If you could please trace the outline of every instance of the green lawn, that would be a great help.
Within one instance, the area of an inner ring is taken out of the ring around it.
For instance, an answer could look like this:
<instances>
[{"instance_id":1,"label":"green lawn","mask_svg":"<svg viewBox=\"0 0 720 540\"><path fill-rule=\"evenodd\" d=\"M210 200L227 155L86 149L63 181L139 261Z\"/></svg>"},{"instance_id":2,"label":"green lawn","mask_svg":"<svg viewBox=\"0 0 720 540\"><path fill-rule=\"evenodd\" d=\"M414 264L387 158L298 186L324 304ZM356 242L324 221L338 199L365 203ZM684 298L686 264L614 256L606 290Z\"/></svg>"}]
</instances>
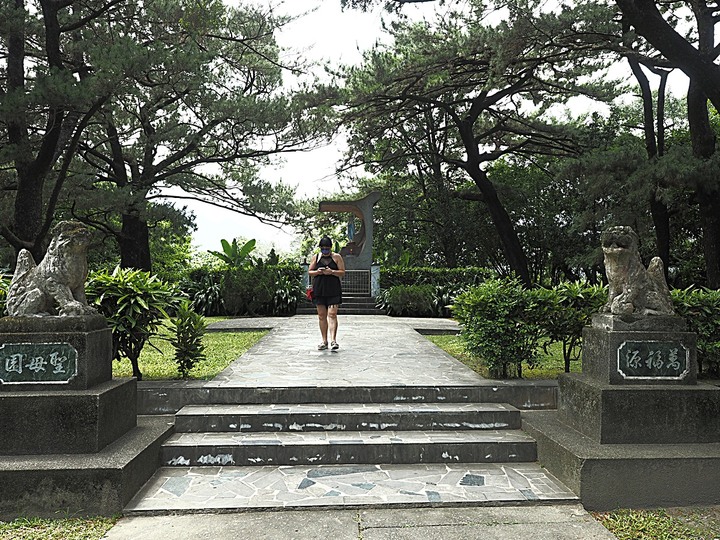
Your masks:
<instances>
[{"instance_id":1,"label":"green lawn","mask_svg":"<svg viewBox=\"0 0 720 540\"><path fill-rule=\"evenodd\" d=\"M197 363L188 375L190 379L210 380L214 377L266 335L268 331L253 331L251 332L208 332L204 338L206 360ZM174 349L167 339L171 334L165 330L160 336L151 339L149 343L145 345L139 359L139 366L143 376L143 380L164 380L180 378L174 358ZM119 362L113 361L113 377L132 377L132 368L129 360L124 359ZM208 318L209 323L219 318Z\"/></svg>"},{"instance_id":2,"label":"green lawn","mask_svg":"<svg viewBox=\"0 0 720 540\"><path fill-rule=\"evenodd\" d=\"M112 528L119 518L91 518L87 519L77 518L51 520L47 519L19 519L9 522L0 522L0 540L99 540Z\"/></svg>"},{"instance_id":3,"label":"green lawn","mask_svg":"<svg viewBox=\"0 0 720 540\"><path fill-rule=\"evenodd\" d=\"M559 374L564 372L564 363L562 355L562 343L556 343L549 346L547 354L541 347L539 351L539 361L537 367L530 368L523 364L523 379L555 379ZM480 358L472 356L465 348L462 338L458 335L432 335L426 337L439 347L484 377L488 377L488 373ZM571 372L577 372L581 370L580 362L571 362Z\"/></svg>"},{"instance_id":4,"label":"green lawn","mask_svg":"<svg viewBox=\"0 0 720 540\"><path fill-rule=\"evenodd\" d=\"M606 513L597 513L593 515L620 540L717 540L720 536L720 507L697 507L650 510L622 510Z\"/></svg>"}]
</instances>

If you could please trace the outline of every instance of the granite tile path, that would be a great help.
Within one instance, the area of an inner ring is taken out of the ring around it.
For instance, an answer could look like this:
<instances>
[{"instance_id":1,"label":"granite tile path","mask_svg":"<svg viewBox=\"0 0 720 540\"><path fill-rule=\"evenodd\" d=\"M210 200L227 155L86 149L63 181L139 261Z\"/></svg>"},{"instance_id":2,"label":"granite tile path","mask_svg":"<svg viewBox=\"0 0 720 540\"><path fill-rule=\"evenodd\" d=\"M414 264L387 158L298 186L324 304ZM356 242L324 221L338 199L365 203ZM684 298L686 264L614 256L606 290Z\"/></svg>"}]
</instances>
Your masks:
<instances>
[{"instance_id":1,"label":"granite tile path","mask_svg":"<svg viewBox=\"0 0 720 540\"><path fill-rule=\"evenodd\" d=\"M460 331L453 321L420 322L415 326L412 319L399 319L383 316L344 316L339 316L338 351L317 351L317 345L320 341L317 316L297 316L289 318L251 319L231 319L212 324L211 329L236 330L274 326L270 333L255 346L215 378L207 383L206 387L284 387L301 386L332 387L353 386L457 386L482 384L484 379L430 342L413 328L417 326L427 329L446 329L448 333Z\"/></svg>"}]
</instances>

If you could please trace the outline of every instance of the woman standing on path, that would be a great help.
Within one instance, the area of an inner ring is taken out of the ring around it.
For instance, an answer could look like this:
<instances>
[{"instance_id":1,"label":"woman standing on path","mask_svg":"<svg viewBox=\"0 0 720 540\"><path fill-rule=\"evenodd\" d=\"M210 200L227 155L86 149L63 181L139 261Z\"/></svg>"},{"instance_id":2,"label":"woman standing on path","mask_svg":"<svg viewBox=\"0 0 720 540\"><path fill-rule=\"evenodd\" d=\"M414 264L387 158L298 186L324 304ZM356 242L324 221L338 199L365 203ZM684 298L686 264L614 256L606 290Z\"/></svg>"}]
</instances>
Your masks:
<instances>
[{"instance_id":1,"label":"woman standing on path","mask_svg":"<svg viewBox=\"0 0 720 540\"><path fill-rule=\"evenodd\" d=\"M319 241L320 253L314 256L309 268L309 275L312 279L313 293L313 302L317 310L322 341L318 346L318 350L326 350L329 346L331 350L336 350L340 347L336 341L337 337L338 321L337 316L339 307L342 302L342 288L340 279L345 273L344 261L341 255L331 251L332 242L330 238L326 236ZM328 345L328 330L331 338L330 344Z\"/></svg>"}]
</instances>

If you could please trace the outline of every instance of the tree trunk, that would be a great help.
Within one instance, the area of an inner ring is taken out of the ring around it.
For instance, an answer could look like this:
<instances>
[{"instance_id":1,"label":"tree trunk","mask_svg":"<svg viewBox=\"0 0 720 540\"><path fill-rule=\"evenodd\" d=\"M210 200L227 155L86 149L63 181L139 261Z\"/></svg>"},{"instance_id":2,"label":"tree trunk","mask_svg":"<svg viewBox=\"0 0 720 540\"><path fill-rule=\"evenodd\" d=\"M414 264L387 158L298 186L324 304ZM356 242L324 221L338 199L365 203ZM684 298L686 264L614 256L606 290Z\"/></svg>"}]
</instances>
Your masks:
<instances>
[{"instance_id":1,"label":"tree trunk","mask_svg":"<svg viewBox=\"0 0 720 540\"><path fill-rule=\"evenodd\" d=\"M22 247L29 248L37 263L44 256L44 248L42 235L46 210L43 191L48 177L57 158L59 142L65 116L62 104L48 106L46 128L38 147L34 148L30 142L26 109L18 110L7 126L13 164L17 177L17 187L11 231L15 235L14 239L7 238L18 253ZM26 27L24 0L14 0L17 18L10 26L7 55L7 93L11 95L21 95L25 93ZM44 53L51 68L64 71L60 46L60 26L58 20L60 5L50 2L41 2L45 33Z\"/></svg>"},{"instance_id":2,"label":"tree trunk","mask_svg":"<svg viewBox=\"0 0 720 540\"><path fill-rule=\"evenodd\" d=\"M662 155L664 148L664 91L667 74L661 75L661 83L658 95L657 113L658 111L657 133L655 128L653 98L650 84L637 59L633 57L628 57L628 61L641 89L641 95L643 102L643 127L646 150L649 160L653 160ZM654 185L650 187L649 204L655 231L656 247L664 266L665 279L667 280L670 261L670 227L669 212L665 203L657 197L658 189ZM623 25L624 31L628 31L627 25Z\"/></svg>"},{"instance_id":3,"label":"tree trunk","mask_svg":"<svg viewBox=\"0 0 720 540\"><path fill-rule=\"evenodd\" d=\"M120 249L121 263L121 268L133 268L150 272L152 271L150 250L149 243L149 229L147 223L136 214L123 213L122 218L122 228L120 233L117 237Z\"/></svg>"},{"instance_id":4,"label":"tree trunk","mask_svg":"<svg viewBox=\"0 0 720 540\"><path fill-rule=\"evenodd\" d=\"M483 195L484 201L490 213L494 225L500 239L503 251L510 268L514 272L524 285L528 286L532 285L526 256L515 230L514 225L498 196L496 189L483 170L477 166L468 168L468 172Z\"/></svg>"},{"instance_id":5,"label":"tree trunk","mask_svg":"<svg viewBox=\"0 0 720 540\"><path fill-rule=\"evenodd\" d=\"M696 197L699 203L700 211L700 221L703 237L703 246L708 288L720 289L720 216L717 211L720 206L720 191L707 185L701 179L696 191ZM693 155L697 158L703 160L709 159L715 153L715 136L710 123L707 104L707 98L703 91L696 82L691 80L687 97L688 109L688 116Z\"/></svg>"},{"instance_id":6,"label":"tree trunk","mask_svg":"<svg viewBox=\"0 0 720 540\"><path fill-rule=\"evenodd\" d=\"M668 272L670 261L670 223L669 212L666 204L657 198L657 191L653 190L650 197L650 208L655 231L657 252L664 265L664 270L666 281L668 278Z\"/></svg>"},{"instance_id":7,"label":"tree trunk","mask_svg":"<svg viewBox=\"0 0 720 540\"><path fill-rule=\"evenodd\" d=\"M456 124L467 155L467 160L464 167L482 194L501 243L503 252L510 268L526 287L532 286L527 259L514 227L513 223L499 198L495 187L481 168L482 160L478 146L473 130L473 119L471 115Z\"/></svg>"},{"instance_id":8,"label":"tree trunk","mask_svg":"<svg viewBox=\"0 0 720 540\"><path fill-rule=\"evenodd\" d=\"M717 190L706 190L702 187L697 190L697 195L699 199L700 213L700 219L702 230L704 255L706 268L707 286L713 289L720 289L720 214L718 214L718 208L720 208L720 192Z\"/></svg>"}]
</instances>

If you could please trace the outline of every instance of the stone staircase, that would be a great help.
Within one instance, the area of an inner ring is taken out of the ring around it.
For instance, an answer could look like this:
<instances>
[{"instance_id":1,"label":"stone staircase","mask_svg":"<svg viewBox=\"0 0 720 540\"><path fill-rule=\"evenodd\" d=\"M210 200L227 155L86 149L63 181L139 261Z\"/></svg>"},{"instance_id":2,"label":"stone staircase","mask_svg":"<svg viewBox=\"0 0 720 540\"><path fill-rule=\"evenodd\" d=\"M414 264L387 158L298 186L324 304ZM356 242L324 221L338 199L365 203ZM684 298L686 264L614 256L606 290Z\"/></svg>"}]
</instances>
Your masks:
<instances>
[{"instance_id":1,"label":"stone staircase","mask_svg":"<svg viewBox=\"0 0 720 540\"><path fill-rule=\"evenodd\" d=\"M277 325L263 340L211 381L145 387L142 401L145 414L175 414L175 432L160 449L159 470L124 509L125 515L323 508L391 508L395 507L563 504L578 501L576 496L539 466L535 441L520 429L520 411L555 407L556 384L526 384L516 381L489 381L482 378L434 346L417 332L436 330L457 331L446 322L349 315L341 319L342 343L339 352L317 351L313 343L318 324L315 315L266 320L263 325ZM257 328L259 323L248 318L222 321L223 328Z\"/></svg>"},{"instance_id":2,"label":"stone staircase","mask_svg":"<svg viewBox=\"0 0 720 540\"><path fill-rule=\"evenodd\" d=\"M384 311L376 308L374 298L366 295L343 295L343 302L340 313L343 315L385 315ZM296 314L301 315L312 315L316 314L316 309L312 303L303 298L303 301L298 305Z\"/></svg>"},{"instance_id":3,"label":"stone staircase","mask_svg":"<svg viewBox=\"0 0 720 540\"><path fill-rule=\"evenodd\" d=\"M520 430L520 411L513 406L501 403L447 402L437 388L419 389L412 395L415 402L301 403L284 403L275 396L268 396L273 402L248 404L223 403L184 406L176 415L175 432L161 447L161 466L275 465L468 463L519 463L537 461L536 441ZM330 395L343 393L326 389Z\"/></svg>"}]
</instances>

